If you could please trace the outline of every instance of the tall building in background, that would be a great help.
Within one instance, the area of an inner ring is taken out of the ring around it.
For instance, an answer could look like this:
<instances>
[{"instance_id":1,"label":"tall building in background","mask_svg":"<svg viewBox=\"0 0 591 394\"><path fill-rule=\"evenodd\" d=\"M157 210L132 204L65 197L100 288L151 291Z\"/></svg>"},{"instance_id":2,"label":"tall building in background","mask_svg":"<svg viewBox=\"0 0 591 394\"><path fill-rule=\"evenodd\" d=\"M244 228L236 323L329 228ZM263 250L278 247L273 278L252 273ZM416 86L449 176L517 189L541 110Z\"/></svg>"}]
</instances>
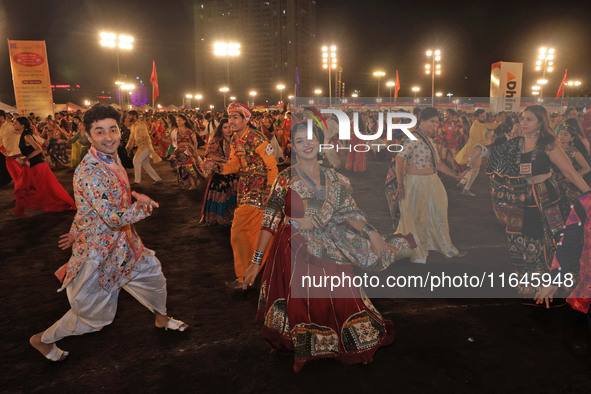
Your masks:
<instances>
[{"instance_id":1,"label":"tall building in background","mask_svg":"<svg viewBox=\"0 0 591 394\"><path fill-rule=\"evenodd\" d=\"M277 85L284 84L283 101L287 102L287 96L295 94L295 77L297 65L300 82L300 95L311 95L310 89L313 85L316 70L320 63L316 39L316 2L312 0L206 0L202 1L194 0L196 73L196 87L189 87L204 94L203 105L215 104L217 109L223 103L223 96L218 89L227 85L230 89L226 96L236 96L239 101L246 102L252 99L248 92L256 90L255 103L273 105L279 101L280 95ZM214 42L231 42L240 44L240 55L234 57L214 56ZM229 63L229 85L228 80L228 61Z\"/></svg>"}]
</instances>

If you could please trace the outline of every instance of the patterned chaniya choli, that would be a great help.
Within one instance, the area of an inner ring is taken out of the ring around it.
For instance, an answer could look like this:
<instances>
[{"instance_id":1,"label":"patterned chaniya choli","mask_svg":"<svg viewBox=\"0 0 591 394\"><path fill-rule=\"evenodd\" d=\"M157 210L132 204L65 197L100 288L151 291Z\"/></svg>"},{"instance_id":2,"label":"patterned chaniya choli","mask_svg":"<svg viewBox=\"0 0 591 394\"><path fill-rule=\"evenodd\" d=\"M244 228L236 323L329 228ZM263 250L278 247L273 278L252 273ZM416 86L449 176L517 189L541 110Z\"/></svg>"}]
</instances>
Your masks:
<instances>
[{"instance_id":1,"label":"patterned chaniya choli","mask_svg":"<svg viewBox=\"0 0 591 394\"><path fill-rule=\"evenodd\" d=\"M436 172L437 164L440 159L434 144L430 137L426 136L419 128L414 133L418 140L405 139L402 144L404 149L397 154L406 160L406 169L412 164L418 169L433 169L434 173L429 175L417 175L409 174L406 170L403 179L405 190L405 198L398 201L400 212L400 219L397 226L397 233L412 233L417 244L417 255L413 258L413 262L425 264L430 250L435 250L447 257L453 257L459 253L458 249L452 243L449 231L448 216L448 197L444 186Z\"/></svg>"},{"instance_id":2,"label":"patterned chaniya choli","mask_svg":"<svg viewBox=\"0 0 591 394\"><path fill-rule=\"evenodd\" d=\"M71 165L73 168L77 167L80 162L85 156L88 152L90 148L91 144L88 138L87 133L82 133L79 131L77 131L68 142L68 143L72 144L71 161Z\"/></svg>"},{"instance_id":3,"label":"patterned chaniya choli","mask_svg":"<svg viewBox=\"0 0 591 394\"><path fill-rule=\"evenodd\" d=\"M202 211L201 221L208 225L227 225L231 224L237 204L237 174L231 174L223 175L219 173L215 173L211 176L206 189ZM206 148L206 158L209 156L215 156L219 157L222 163L227 163L231 150L231 142L225 138L215 138L209 141Z\"/></svg>"},{"instance_id":4,"label":"patterned chaniya choli","mask_svg":"<svg viewBox=\"0 0 591 394\"><path fill-rule=\"evenodd\" d=\"M536 148L530 152L523 152L524 138L520 136L492 149L487 168L490 181L493 208L498 220L505 225L510 257L513 263L515 271L521 279L525 274L530 278L532 273L543 274L549 271L557 244L564 230L564 223L569 211L569 206L561 197L561 192L555 177L551 176L542 183L533 184L527 181L533 176L551 173L551 162L546 152ZM538 289L531 286L525 286L520 283L518 289L519 295L525 298L532 298Z\"/></svg>"},{"instance_id":5,"label":"patterned chaniya choli","mask_svg":"<svg viewBox=\"0 0 591 394\"><path fill-rule=\"evenodd\" d=\"M196 178L198 175L197 164L192 155L194 154L195 149L192 137L195 133L190 129L186 128L183 130L179 128L177 135L177 141L176 166L178 183L182 185L188 182L190 176Z\"/></svg>"},{"instance_id":6,"label":"patterned chaniya choli","mask_svg":"<svg viewBox=\"0 0 591 394\"><path fill-rule=\"evenodd\" d=\"M566 282L565 287L571 289L567 300L574 309L587 314L590 330L591 328L591 206L591 192L586 192L578 197L573 203L573 207L567 219L564 235L558 245L552 265L551 272L553 283L560 281ZM569 283L567 274L572 274L573 281Z\"/></svg>"},{"instance_id":7,"label":"patterned chaniya choli","mask_svg":"<svg viewBox=\"0 0 591 394\"><path fill-rule=\"evenodd\" d=\"M553 166L553 172L558 183L562 196L568 204L573 204L581 194L580 190L571 182L562 173L559 169ZM569 144L566 148L563 148L563 150L566 155L570 160L575 170L579 171L581 168L577 162L575 158L576 153L579 152L574 146Z\"/></svg>"},{"instance_id":8,"label":"patterned chaniya choli","mask_svg":"<svg viewBox=\"0 0 591 394\"><path fill-rule=\"evenodd\" d=\"M366 296L362 288L354 287L342 287L332 291L328 288L305 286L302 282L303 276L321 277L327 275L352 276L354 265L370 271L382 270L398 259L409 256L414 245L412 237L392 236L386 237L389 247L381 258L371 251L369 241L350 226L347 221L365 220L363 214L357 207L351 195L351 186L349 180L332 169L321 169L322 185L319 189L292 167L281 172L275 182L264 212L262 228L274 234L264 270L258 308L257 319L263 321L263 337L276 349L288 349L294 352L294 371L299 371L307 361L319 358L334 358L346 364L351 364L370 361L378 348L392 342L394 337L393 322L383 318ZM313 223L313 229L301 232L285 222L285 216L294 218L303 217L310 218Z\"/></svg>"},{"instance_id":9,"label":"patterned chaniya choli","mask_svg":"<svg viewBox=\"0 0 591 394\"><path fill-rule=\"evenodd\" d=\"M60 164L67 165L70 160L69 160L66 149L66 146L62 139L61 133L56 129L52 130L48 130L48 143L47 152L51 160L54 165Z\"/></svg>"}]
</instances>

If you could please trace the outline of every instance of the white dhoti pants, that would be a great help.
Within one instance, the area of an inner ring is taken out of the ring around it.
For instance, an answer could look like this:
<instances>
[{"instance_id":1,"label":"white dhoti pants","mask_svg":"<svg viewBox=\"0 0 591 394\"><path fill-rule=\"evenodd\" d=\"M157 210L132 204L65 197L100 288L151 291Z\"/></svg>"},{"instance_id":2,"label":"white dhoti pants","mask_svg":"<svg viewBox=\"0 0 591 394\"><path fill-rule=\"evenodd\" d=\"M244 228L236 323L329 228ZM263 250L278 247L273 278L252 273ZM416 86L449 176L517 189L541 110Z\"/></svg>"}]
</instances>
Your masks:
<instances>
[{"instance_id":1,"label":"white dhoti pants","mask_svg":"<svg viewBox=\"0 0 591 394\"><path fill-rule=\"evenodd\" d=\"M150 163L150 156L151 150L147 148L139 152L137 152L133 159L134 173L134 183L141 183L141 176L142 168L144 168L150 177L155 181L161 181L161 178L156 172L153 168Z\"/></svg>"},{"instance_id":2,"label":"white dhoti pants","mask_svg":"<svg viewBox=\"0 0 591 394\"><path fill-rule=\"evenodd\" d=\"M41 339L43 343L53 343L67 336L78 335L95 332L112 323L116 313L118 297L121 288L117 288L109 292L100 286L98 278L98 261L94 259L88 259L82 266L78 274L66 288L68 298L71 308L64 316L44 332ZM162 272L160 261L151 253L147 258L147 262L140 267L140 272L122 287L126 291L151 311L166 315L166 301L167 295L166 280Z\"/></svg>"}]
</instances>

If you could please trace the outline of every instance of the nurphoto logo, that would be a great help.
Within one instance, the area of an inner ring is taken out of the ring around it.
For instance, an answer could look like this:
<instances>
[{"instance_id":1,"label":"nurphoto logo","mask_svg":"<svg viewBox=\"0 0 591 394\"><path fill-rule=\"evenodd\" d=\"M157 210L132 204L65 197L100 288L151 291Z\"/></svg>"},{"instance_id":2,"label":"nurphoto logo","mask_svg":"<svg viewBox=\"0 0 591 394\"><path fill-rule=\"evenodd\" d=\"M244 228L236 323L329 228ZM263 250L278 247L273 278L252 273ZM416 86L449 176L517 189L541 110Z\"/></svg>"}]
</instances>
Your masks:
<instances>
[{"instance_id":1,"label":"nurphoto logo","mask_svg":"<svg viewBox=\"0 0 591 394\"><path fill-rule=\"evenodd\" d=\"M378 152L382 149L386 149L389 152L397 153L403 151L403 146L399 144L386 144L382 138L384 130L384 112L378 112L377 131L368 130L374 134L364 134L359 131L359 112L352 112L353 122L353 128L351 128L351 120L347 114L341 110L331 109L321 109L319 114L315 113L326 127L326 121L320 114L333 114L337 118L338 124L338 132L339 140L351 140L351 129L357 138L363 141L373 141L373 143L352 144L348 146L320 143L320 151L335 149L337 152L341 150L360 152L367 152L375 148ZM386 141L392 141L394 130L399 130L412 140L418 140L410 131L417 123L417 119L413 114L402 112L386 112ZM313 119L308 119L307 124L308 138L313 139ZM411 122L405 123L395 123L395 119L408 120ZM320 123L319 119L315 117L316 122Z\"/></svg>"}]
</instances>

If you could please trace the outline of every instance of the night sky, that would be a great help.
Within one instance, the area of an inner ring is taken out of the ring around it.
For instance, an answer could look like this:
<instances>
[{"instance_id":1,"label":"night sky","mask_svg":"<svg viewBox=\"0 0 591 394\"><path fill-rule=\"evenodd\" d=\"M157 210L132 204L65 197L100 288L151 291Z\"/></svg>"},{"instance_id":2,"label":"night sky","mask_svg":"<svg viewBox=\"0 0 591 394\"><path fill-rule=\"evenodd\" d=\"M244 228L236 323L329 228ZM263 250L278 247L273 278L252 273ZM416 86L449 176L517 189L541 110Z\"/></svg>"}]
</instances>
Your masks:
<instances>
[{"instance_id":1,"label":"night sky","mask_svg":"<svg viewBox=\"0 0 591 394\"><path fill-rule=\"evenodd\" d=\"M498 61L524 62L524 96L529 95L531 84L540 77L534 70L538 47L545 45L556 48L555 71L549 75L548 96L554 96L566 67L569 71L569 79L580 79L588 88L591 84L591 14L586 1L520 1L470 2L452 6L446 1L351 1L317 0L317 45L334 44L338 46L338 55L348 96L354 88L361 92L360 96L376 96L377 82L371 74L378 69L387 71L384 83L399 69L401 88L399 96L411 96L410 86L421 86L423 94L430 95L430 80L424 72L425 49L441 49L443 74L435 89L457 96L489 96L490 63ZM157 62L161 99L164 104L180 104L185 93L199 90L194 81L193 28L192 1L174 1L44 0L0 0L0 37L17 40L43 40L47 42L50 71L53 83L79 84L88 91L98 93L111 88L116 70L115 53L98 45L98 31L115 31L135 36L134 51L121 54L121 71L131 76L138 76L149 86L152 58ZM7 46L5 41L0 46L0 100L13 105L14 101ZM321 84L325 77L321 71L319 78Z\"/></svg>"}]
</instances>

